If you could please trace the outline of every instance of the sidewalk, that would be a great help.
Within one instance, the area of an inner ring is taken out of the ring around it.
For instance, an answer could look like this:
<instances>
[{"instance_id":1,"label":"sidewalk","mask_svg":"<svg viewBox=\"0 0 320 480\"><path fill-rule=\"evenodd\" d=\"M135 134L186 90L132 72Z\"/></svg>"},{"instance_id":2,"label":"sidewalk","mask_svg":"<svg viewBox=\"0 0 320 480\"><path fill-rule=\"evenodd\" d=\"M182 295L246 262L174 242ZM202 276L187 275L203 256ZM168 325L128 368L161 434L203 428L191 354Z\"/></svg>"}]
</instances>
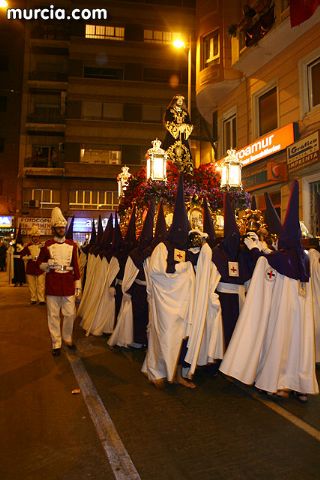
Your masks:
<instances>
[{"instance_id":1,"label":"sidewalk","mask_svg":"<svg viewBox=\"0 0 320 480\"><path fill-rule=\"evenodd\" d=\"M0 478L4 480L78 480L82 479L107 480L114 478L99 441L81 394L73 395L72 390L78 387L66 356L62 353L61 357L53 358L51 354L51 347L46 319L46 306L30 305L28 288L8 286L5 273L0 272L0 406L1 410L0 419L1 450L0 457Z\"/></svg>"}]
</instances>

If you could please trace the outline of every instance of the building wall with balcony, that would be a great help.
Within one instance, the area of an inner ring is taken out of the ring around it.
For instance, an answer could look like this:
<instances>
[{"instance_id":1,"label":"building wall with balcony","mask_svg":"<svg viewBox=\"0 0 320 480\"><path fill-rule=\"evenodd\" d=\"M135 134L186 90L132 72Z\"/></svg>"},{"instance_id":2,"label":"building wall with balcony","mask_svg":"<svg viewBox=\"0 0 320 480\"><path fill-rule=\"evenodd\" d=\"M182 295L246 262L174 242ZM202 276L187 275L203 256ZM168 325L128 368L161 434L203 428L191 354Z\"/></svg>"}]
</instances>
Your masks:
<instances>
[{"instance_id":1,"label":"building wall with balcony","mask_svg":"<svg viewBox=\"0 0 320 480\"><path fill-rule=\"evenodd\" d=\"M239 72L239 82L226 93L215 95L219 90L222 77L208 76L205 86L200 85L201 71L197 83L197 100L200 111L205 92L213 92L211 105L203 111L209 121L216 122L211 126L217 130L217 159L223 158L228 148L242 149L256 142L264 135L294 122L295 137L293 141L304 138L308 139L311 134L318 132L320 125L320 56L319 9L306 21L294 28L290 27L289 9L285 2L275 1L274 18L267 33L254 44L246 47L241 37L241 27L244 23L241 1L229 1L228 6L228 14L224 17L225 2L218 2L221 18L227 18L223 25L216 24L225 31L230 30L231 23L237 25L237 37L225 36L224 41L231 47L231 65L226 63L227 67ZM288 182L296 177L300 179L301 187L301 217L313 233L319 234L319 225L313 220L315 207L315 192L320 190L320 172L319 161L312 162L307 159L301 168L288 169L286 148L242 168L244 187L256 195L258 206L264 209L263 192L268 191L273 197L283 217L289 195ZM198 24L204 25L213 17L202 9L203 21ZM204 37L213 27L212 23L199 33ZM205 6L207 2L198 1Z\"/></svg>"}]
</instances>

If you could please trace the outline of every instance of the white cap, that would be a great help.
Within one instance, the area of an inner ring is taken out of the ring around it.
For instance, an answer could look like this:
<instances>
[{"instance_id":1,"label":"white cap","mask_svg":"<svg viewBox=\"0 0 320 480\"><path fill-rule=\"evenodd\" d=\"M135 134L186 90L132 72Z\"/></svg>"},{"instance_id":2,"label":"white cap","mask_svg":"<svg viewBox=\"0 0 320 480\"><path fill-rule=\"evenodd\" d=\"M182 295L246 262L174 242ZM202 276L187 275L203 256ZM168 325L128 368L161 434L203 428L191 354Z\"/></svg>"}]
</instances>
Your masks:
<instances>
[{"instance_id":1,"label":"white cap","mask_svg":"<svg viewBox=\"0 0 320 480\"><path fill-rule=\"evenodd\" d=\"M40 234L39 227L37 225L33 225L29 232L29 234L31 237L36 236L40 236Z\"/></svg>"},{"instance_id":2,"label":"white cap","mask_svg":"<svg viewBox=\"0 0 320 480\"><path fill-rule=\"evenodd\" d=\"M59 207L54 207L51 214L51 223L52 227L66 227L67 223L67 221L64 217Z\"/></svg>"}]
</instances>

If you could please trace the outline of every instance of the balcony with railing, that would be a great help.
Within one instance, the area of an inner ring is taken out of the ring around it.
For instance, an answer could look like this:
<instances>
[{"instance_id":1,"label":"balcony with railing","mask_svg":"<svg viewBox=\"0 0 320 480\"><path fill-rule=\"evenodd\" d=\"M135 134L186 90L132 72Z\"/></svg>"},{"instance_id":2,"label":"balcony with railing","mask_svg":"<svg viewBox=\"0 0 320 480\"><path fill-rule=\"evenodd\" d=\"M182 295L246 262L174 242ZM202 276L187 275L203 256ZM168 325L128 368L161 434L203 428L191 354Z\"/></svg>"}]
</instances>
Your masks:
<instances>
[{"instance_id":1,"label":"balcony with railing","mask_svg":"<svg viewBox=\"0 0 320 480\"><path fill-rule=\"evenodd\" d=\"M29 73L29 80L32 81L36 81L55 82L61 82L66 83L68 80L68 75L66 72L44 71L33 71Z\"/></svg>"}]
</instances>

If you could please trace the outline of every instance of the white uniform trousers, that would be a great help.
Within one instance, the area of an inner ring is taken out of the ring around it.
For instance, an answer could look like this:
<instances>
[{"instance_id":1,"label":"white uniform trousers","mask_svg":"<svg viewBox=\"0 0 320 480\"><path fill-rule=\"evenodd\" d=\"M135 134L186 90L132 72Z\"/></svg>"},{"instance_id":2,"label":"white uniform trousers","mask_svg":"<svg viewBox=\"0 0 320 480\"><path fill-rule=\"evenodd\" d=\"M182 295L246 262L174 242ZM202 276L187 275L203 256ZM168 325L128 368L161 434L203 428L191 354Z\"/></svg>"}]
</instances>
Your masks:
<instances>
[{"instance_id":1,"label":"white uniform trousers","mask_svg":"<svg viewBox=\"0 0 320 480\"><path fill-rule=\"evenodd\" d=\"M27 274L26 277L31 297L31 301L34 302L45 302L45 273L44 273L40 275L33 275Z\"/></svg>"},{"instance_id":2,"label":"white uniform trousers","mask_svg":"<svg viewBox=\"0 0 320 480\"><path fill-rule=\"evenodd\" d=\"M66 343L72 344L73 323L76 317L75 296L55 296L47 295L48 326L52 342L52 348L61 348L62 340ZM63 319L62 336L61 333L61 323L60 310L62 314Z\"/></svg>"}]
</instances>

